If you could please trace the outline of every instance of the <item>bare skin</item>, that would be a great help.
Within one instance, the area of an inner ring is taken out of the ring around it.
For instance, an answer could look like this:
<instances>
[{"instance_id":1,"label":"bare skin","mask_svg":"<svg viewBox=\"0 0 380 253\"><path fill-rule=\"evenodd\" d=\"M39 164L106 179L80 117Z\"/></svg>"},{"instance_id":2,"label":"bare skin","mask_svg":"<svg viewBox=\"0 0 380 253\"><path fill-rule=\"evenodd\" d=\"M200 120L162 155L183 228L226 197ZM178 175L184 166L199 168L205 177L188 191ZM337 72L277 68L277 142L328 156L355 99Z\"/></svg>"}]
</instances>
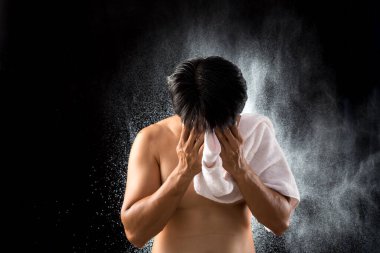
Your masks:
<instances>
[{"instance_id":1,"label":"bare skin","mask_svg":"<svg viewBox=\"0 0 380 253\"><path fill-rule=\"evenodd\" d=\"M143 247L146 242L154 237L152 253L191 252L218 252L222 253L243 252L255 252L250 223L252 213L262 223L280 235L287 228L289 215L292 205L291 199L285 197L261 184L257 176L248 172L248 166L240 156L229 155L229 151L242 145L241 139L235 129L222 133L219 129L217 134L222 146L222 159L227 171L233 176L241 190L243 196L243 200L230 204L224 204L212 201L197 194L194 190L193 177L201 171L201 160L203 149L203 139L204 133L196 133L182 126L180 116L174 115L145 128L138 134L132 147L130 155L126 191L121 213L121 217L128 240L138 247ZM261 201L261 207L255 203Z\"/></svg>"}]
</instances>

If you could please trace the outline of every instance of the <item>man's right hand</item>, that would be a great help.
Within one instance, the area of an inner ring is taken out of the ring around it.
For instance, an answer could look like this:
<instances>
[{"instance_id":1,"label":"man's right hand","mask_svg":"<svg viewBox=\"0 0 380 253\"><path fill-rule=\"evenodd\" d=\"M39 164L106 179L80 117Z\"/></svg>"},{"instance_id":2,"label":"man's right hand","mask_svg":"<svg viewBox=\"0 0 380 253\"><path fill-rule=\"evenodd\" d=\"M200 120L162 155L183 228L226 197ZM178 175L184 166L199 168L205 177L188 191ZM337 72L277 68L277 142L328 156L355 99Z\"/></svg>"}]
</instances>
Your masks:
<instances>
[{"instance_id":1,"label":"man's right hand","mask_svg":"<svg viewBox=\"0 0 380 253\"><path fill-rule=\"evenodd\" d=\"M180 139L177 146L176 150L179 162L179 166L183 172L191 177L193 177L197 174L201 172L202 166L201 162L202 160L204 144L204 132L199 133L195 133L195 129L194 128L190 131L182 122L182 127Z\"/></svg>"}]
</instances>

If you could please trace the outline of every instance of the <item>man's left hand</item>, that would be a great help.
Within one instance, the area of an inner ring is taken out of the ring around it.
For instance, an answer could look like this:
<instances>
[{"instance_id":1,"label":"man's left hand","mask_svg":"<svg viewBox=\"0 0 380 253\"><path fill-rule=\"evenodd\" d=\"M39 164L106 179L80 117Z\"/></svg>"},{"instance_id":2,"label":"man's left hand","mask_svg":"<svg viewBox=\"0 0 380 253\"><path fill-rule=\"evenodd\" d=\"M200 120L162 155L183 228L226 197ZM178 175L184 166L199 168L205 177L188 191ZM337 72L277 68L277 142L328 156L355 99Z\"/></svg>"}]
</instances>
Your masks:
<instances>
[{"instance_id":1,"label":"man's left hand","mask_svg":"<svg viewBox=\"0 0 380 253\"><path fill-rule=\"evenodd\" d=\"M217 128L215 129L215 133L221 145L221 153L220 155L222 159L223 164L223 168L230 174L234 177L240 174L244 169L247 163L243 155L243 140L240 134L236 125L232 125L232 126L224 128L225 129Z\"/></svg>"}]
</instances>

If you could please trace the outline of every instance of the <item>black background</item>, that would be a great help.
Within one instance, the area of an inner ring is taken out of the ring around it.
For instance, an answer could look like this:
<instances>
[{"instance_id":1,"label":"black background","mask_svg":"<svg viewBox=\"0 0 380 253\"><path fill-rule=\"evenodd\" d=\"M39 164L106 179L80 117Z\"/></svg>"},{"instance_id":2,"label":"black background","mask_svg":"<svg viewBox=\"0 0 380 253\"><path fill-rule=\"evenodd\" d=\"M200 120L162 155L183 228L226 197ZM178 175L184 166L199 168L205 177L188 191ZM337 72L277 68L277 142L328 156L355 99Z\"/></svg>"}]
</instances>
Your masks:
<instances>
[{"instance_id":1,"label":"black background","mask_svg":"<svg viewBox=\"0 0 380 253\"><path fill-rule=\"evenodd\" d=\"M15 143L16 157L16 174L22 173L22 195L17 197L17 202L22 203L21 210L27 210L27 223L23 214L22 225L14 230L19 231L27 228L27 236L18 245L51 252L119 252L131 246L122 240L121 224L110 224L106 218L93 214L107 204L99 194L91 194L95 182L99 193L107 168L102 165L107 153L103 138L104 125L99 115L103 108L103 93L117 71L121 58L139 46L139 38L153 26L176 24L176 10L183 8L180 2L168 1L161 3L157 1L126 1L116 0L108 1L94 0L89 1L52 1L44 3L32 1L27 2L3 1L1 13L1 78L12 91L3 95L16 94L4 109L9 112L11 122L16 122L17 134L22 142ZM258 18L275 5L280 5L286 9L291 9L316 29L322 50L323 62L334 71L336 88L341 109L346 111L354 118L360 112L356 111L357 106L363 104L379 85L380 30L378 10L374 2L340 1L237 1L231 7L239 10L243 19L254 27L259 25ZM199 15L217 3L212 1L206 6L195 1L188 12ZM365 150L372 137L367 135L362 144ZM97 166L98 170L90 175L92 166Z\"/></svg>"}]
</instances>

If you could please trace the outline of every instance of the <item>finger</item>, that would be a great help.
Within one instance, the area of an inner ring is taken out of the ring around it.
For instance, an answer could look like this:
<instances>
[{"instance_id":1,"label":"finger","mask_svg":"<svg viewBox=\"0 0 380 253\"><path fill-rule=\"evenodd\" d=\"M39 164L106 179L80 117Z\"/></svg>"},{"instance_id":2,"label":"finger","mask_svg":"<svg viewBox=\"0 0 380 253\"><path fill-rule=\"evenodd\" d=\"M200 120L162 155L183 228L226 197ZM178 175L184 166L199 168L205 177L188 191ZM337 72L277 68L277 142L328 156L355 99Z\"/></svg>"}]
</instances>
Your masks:
<instances>
[{"instance_id":1,"label":"finger","mask_svg":"<svg viewBox=\"0 0 380 253\"><path fill-rule=\"evenodd\" d=\"M181 130L180 142L181 146L184 146L189 136L189 130L184 123L182 123Z\"/></svg>"},{"instance_id":2,"label":"finger","mask_svg":"<svg viewBox=\"0 0 380 253\"><path fill-rule=\"evenodd\" d=\"M198 137L194 145L194 150L199 150L200 146L203 145L204 141L204 133L200 133L199 135L198 133Z\"/></svg>"},{"instance_id":3,"label":"finger","mask_svg":"<svg viewBox=\"0 0 380 253\"><path fill-rule=\"evenodd\" d=\"M236 139L232 132L231 128L233 127L231 126L227 128L226 127L225 134L231 147L234 149L238 148L240 146L240 142L237 137Z\"/></svg>"},{"instance_id":4,"label":"finger","mask_svg":"<svg viewBox=\"0 0 380 253\"><path fill-rule=\"evenodd\" d=\"M239 140L238 133L237 134L236 124L234 125L229 126L229 129L231 134L234 139Z\"/></svg>"},{"instance_id":5,"label":"finger","mask_svg":"<svg viewBox=\"0 0 380 253\"><path fill-rule=\"evenodd\" d=\"M188 140L187 138L186 144L187 150L190 150L188 151L192 150L195 142L196 141L195 130L196 129L192 128L189 135Z\"/></svg>"},{"instance_id":6,"label":"finger","mask_svg":"<svg viewBox=\"0 0 380 253\"><path fill-rule=\"evenodd\" d=\"M234 138L238 140L240 144L242 141L243 141L241 136L236 125L234 125L230 127L231 133L233 134Z\"/></svg>"},{"instance_id":7,"label":"finger","mask_svg":"<svg viewBox=\"0 0 380 253\"><path fill-rule=\"evenodd\" d=\"M184 144L186 143L189 137L190 133L190 129L183 123L182 122L183 135L183 139L182 139Z\"/></svg>"},{"instance_id":8,"label":"finger","mask_svg":"<svg viewBox=\"0 0 380 253\"><path fill-rule=\"evenodd\" d=\"M185 131L186 131L185 127L183 123L181 123L181 132L180 139L180 143L183 144L185 139Z\"/></svg>"},{"instance_id":9,"label":"finger","mask_svg":"<svg viewBox=\"0 0 380 253\"><path fill-rule=\"evenodd\" d=\"M215 129L215 133L222 147L222 151L226 149L227 145L227 140L226 140L222 130L219 127Z\"/></svg>"},{"instance_id":10,"label":"finger","mask_svg":"<svg viewBox=\"0 0 380 253\"><path fill-rule=\"evenodd\" d=\"M237 142L234 137L230 129L230 127L226 127L224 130L224 133L225 137L230 145L233 144L231 145L236 145L237 143Z\"/></svg>"},{"instance_id":11,"label":"finger","mask_svg":"<svg viewBox=\"0 0 380 253\"><path fill-rule=\"evenodd\" d=\"M216 131L215 129L215 132L219 141L219 142L221 145L221 151L220 156L222 159L223 161L225 158L225 154L227 150L228 145L223 134L221 129L217 129Z\"/></svg>"}]
</instances>

